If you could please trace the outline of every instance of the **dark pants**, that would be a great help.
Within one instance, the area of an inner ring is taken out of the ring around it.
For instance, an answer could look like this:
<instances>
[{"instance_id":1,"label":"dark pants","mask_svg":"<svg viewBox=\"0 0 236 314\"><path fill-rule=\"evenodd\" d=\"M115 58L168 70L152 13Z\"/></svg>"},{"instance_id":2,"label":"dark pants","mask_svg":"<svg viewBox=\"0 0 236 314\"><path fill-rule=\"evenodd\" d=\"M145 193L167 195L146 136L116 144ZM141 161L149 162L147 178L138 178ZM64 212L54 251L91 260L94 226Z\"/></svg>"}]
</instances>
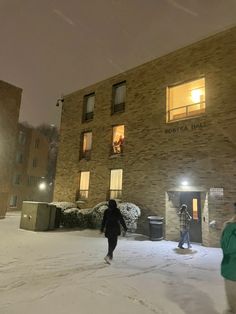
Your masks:
<instances>
[{"instance_id":1,"label":"dark pants","mask_svg":"<svg viewBox=\"0 0 236 314\"><path fill-rule=\"evenodd\" d=\"M107 257L108 255L111 260L113 257L113 252L115 249L117 245L118 236L111 236L113 237L108 237L108 252Z\"/></svg>"}]
</instances>

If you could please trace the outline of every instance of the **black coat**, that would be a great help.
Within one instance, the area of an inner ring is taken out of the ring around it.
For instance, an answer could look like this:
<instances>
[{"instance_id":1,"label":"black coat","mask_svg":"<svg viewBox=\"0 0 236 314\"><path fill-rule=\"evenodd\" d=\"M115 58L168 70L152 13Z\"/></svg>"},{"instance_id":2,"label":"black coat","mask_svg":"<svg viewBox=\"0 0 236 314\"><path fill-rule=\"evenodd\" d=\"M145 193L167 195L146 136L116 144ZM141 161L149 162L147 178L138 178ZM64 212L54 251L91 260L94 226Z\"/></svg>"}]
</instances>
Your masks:
<instances>
[{"instance_id":1,"label":"black coat","mask_svg":"<svg viewBox=\"0 0 236 314\"><path fill-rule=\"evenodd\" d=\"M109 208L105 210L103 217L101 229L101 232L103 232L105 228L105 236L108 238L120 235L121 232L120 227L120 223L126 232L127 230L127 228L123 217L119 209L117 208L115 208L111 209Z\"/></svg>"}]
</instances>

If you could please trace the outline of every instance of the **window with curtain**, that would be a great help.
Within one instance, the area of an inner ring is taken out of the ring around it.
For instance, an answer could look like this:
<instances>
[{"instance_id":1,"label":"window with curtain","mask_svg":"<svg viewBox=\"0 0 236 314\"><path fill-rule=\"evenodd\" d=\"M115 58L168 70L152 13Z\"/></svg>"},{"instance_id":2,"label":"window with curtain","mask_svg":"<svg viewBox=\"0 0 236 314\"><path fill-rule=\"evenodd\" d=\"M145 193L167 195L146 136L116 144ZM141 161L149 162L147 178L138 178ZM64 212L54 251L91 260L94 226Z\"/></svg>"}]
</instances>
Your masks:
<instances>
[{"instance_id":1,"label":"window with curtain","mask_svg":"<svg viewBox=\"0 0 236 314\"><path fill-rule=\"evenodd\" d=\"M92 132L86 132L82 134L82 158L89 159L90 159L91 155L92 143Z\"/></svg>"},{"instance_id":2,"label":"window with curtain","mask_svg":"<svg viewBox=\"0 0 236 314\"><path fill-rule=\"evenodd\" d=\"M95 93L91 93L91 94L85 96L84 98L84 102L83 117L83 121L88 121L93 119L94 108L95 102Z\"/></svg>"},{"instance_id":3,"label":"window with curtain","mask_svg":"<svg viewBox=\"0 0 236 314\"><path fill-rule=\"evenodd\" d=\"M110 180L110 198L113 199L121 198L122 194L122 187L123 173L123 169L113 169L112 171L111 169Z\"/></svg>"},{"instance_id":4,"label":"window with curtain","mask_svg":"<svg viewBox=\"0 0 236 314\"><path fill-rule=\"evenodd\" d=\"M113 134L112 149L112 153L115 154L121 154L123 152L124 136L124 125L113 126Z\"/></svg>"},{"instance_id":5,"label":"window with curtain","mask_svg":"<svg viewBox=\"0 0 236 314\"><path fill-rule=\"evenodd\" d=\"M126 95L126 82L124 82L114 85L113 86L113 102L112 113L114 113L124 111L125 107Z\"/></svg>"},{"instance_id":6,"label":"window with curtain","mask_svg":"<svg viewBox=\"0 0 236 314\"><path fill-rule=\"evenodd\" d=\"M88 171L83 171L80 173L80 177L79 194L79 198L82 199L87 199L88 197L89 188L90 172Z\"/></svg>"},{"instance_id":7,"label":"window with curtain","mask_svg":"<svg viewBox=\"0 0 236 314\"><path fill-rule=\"evenodd\" d=\"M201 115L205 113L205 81L204 77L199 79L188 82L175 86L169 87L167 90L167 122L169 122L184 119L195 116Z\"/></svg>"}]
</instances>

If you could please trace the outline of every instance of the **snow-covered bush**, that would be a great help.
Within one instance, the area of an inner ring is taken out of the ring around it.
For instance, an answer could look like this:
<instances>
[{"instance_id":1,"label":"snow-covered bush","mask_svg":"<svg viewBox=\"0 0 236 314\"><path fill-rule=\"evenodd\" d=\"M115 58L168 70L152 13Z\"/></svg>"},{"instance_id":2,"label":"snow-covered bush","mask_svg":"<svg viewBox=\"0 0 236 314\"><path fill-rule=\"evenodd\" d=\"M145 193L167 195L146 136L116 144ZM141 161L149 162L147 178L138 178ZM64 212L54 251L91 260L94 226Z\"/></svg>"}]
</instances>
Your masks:
<instances>
[{"instance_id":1,"label":"snow-covered bush","mask_svg":"<svg viewBox=\"0 0 236 314\"><path fill-rule=\"evenodd\" d=\"M77 208L68 208L70 209L65 209L62 213L61 219L61 223L64 227L69 228L77 227L82 228L86 228L87 226L87 224L86 215L85 215Z\"/></svg>"},{"instance_id":2,"label":"snow-covered bush","mask_svg":"<svg viewBox=\"0 0 236 314\"><path fill-rule=\"evenodd\" d=\"M50 204L50 205L54 205L58 208L61 208L62 211L67 210L65 209L76 208L76 204L72 202L53 202L51 203Z\"/></svg>"},{"instance_id":3,"label":"snow-covered bush","mask_svg":"<svg viewBox=\"0 0 236 314\"><path fill-rule=\"evenodd\" d=\"M61 222L62 225L67 228L79 227L80 228L85 228L100 229L104 212L108 207L108 203L109 202L105 201L98 204L91 209L83 210L76 207L74 203L64 202L57 202L51 203L62 209ZM123 216L129 231L134 232L137 228L137 221L141 214L141 211L139 207L132 203L126 202L118 202L117 200L117 205L121 212Z\"/></svg>"},{"instance_id":4,"label":"snow-covered bush","mask_svg":"<svg viewBox=\"0 0 236 314\"><path fill-rule=\"evenodd\" d=\"M123 216L129 231L134 232L137 228L137 221L141 214L141 211L139 207L132 203L124 202L117 202L117 206L120 210ZM104 211L108 208L108 202L101 202L94 207L91 213L91 220L94 227L95 228L99 228L101 225L102 220Z\"/></svg>"},{"instance_id":5,"label":"snow-covered bush","mask_svg":"<svg viewBox=\"0 0 236 314\"><path fill-rule=\"evenodd\" d=\"M104 211L108 208L108 202L102 202L98 204L97 204L92 210L90 214L91 216L91 227L95 228L100 228L103 216Z\"/></svg>"},{"instance_id":6,"label":"snow-covered bush","mask_svg":"<svg viewBox=\"0 0 236 314\"><path fill-rule=\"evenodd\" d=\"M121 213L123 216L127 227L130 232L135 232L135 231L137 228L137 221L141 214L141 211L139 207L132 203L126 202L122 203L119 203L118 206L119 210L120 208Z\"/></svg>"}]
</instances>

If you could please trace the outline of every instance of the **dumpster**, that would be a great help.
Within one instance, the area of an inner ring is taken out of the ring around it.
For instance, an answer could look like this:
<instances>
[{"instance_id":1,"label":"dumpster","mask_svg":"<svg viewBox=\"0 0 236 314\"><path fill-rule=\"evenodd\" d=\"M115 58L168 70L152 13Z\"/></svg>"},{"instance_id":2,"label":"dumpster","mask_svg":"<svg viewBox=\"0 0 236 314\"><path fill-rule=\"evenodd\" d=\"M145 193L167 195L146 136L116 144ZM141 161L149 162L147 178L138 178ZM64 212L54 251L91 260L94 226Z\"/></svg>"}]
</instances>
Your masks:
<instances>
[{"instance_id":1,"label":"dumpster","mask_svg":"<svg viewBox=\"0 0 236 314\"><path fill-rule=\"evenodd\" d=\"M164 218L159 216L149 216L148 218L149 222L150 240L153 241L159 241L163 239L163 222Z\"/></svg>"},{"instance_id":2,"label":"dumpster","mask_svg":"<svg viewBox=\"0 0 236 314\"><path fill-rule=\"evenodd\" d=\"M55 225L55 221L56 207L55 205L48 205L50 204L44 202L40 202L24 201L23 203L21 215L20 228L23 229L35 231L43 231L50 230L54 229Z\"/></svg>"}]
</instances>

